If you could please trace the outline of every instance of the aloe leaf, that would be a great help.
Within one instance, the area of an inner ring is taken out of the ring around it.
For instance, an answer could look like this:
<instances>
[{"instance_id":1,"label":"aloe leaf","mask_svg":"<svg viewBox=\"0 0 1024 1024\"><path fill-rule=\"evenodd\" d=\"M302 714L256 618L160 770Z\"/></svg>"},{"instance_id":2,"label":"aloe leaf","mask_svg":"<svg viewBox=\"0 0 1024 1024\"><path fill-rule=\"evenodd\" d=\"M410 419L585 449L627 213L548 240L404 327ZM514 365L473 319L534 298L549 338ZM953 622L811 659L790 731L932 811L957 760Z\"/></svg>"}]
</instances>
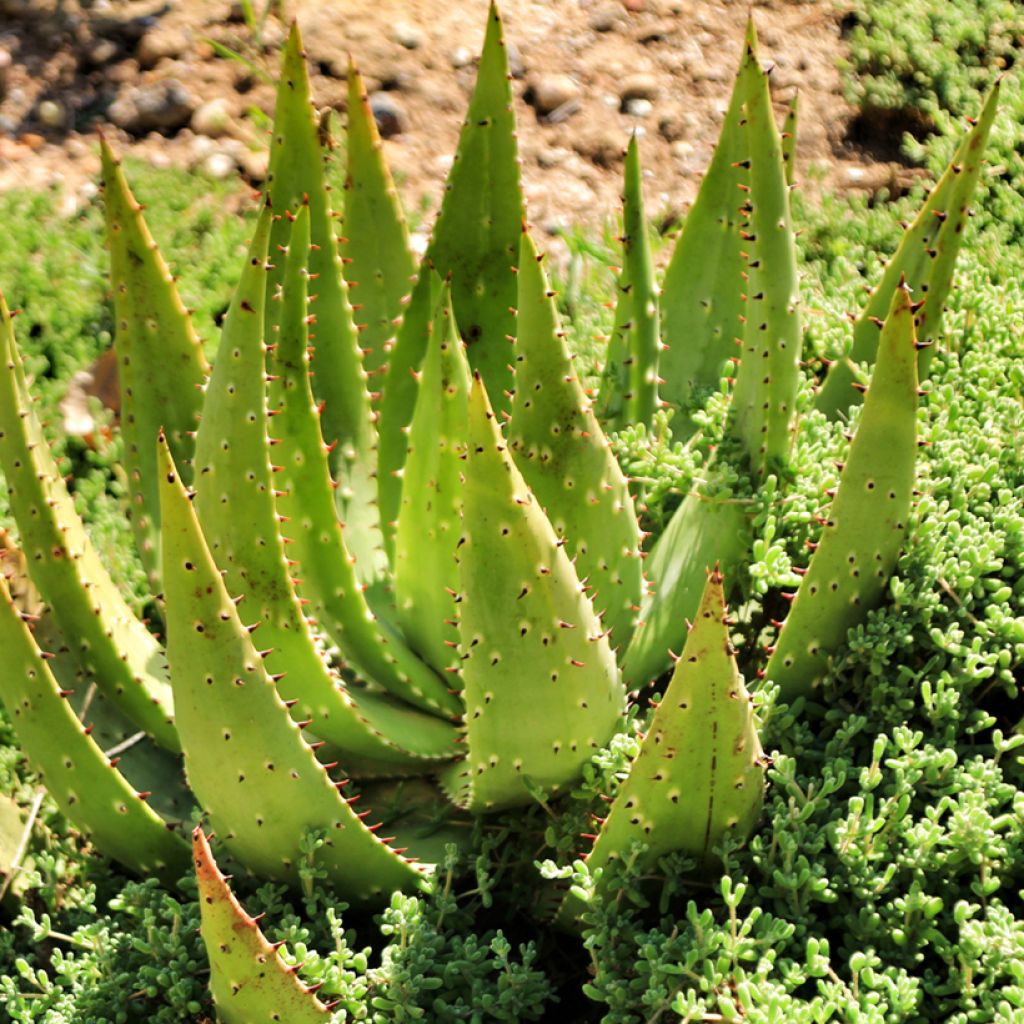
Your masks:
<instances>
[{"instance_id":1,"label":"aloe leaf","mask_svg":"<svg viewBox=\"0 0 1024 1024\"><path fill-rule=\"evenodd\" d=\"M376 435L359 344L338 251L338 225L332 212L324 172L324 160L298 26L293 23L284 49L275 113L268 181L271 203L276 213L295 212L308 198L312 246L309 271L317 282L315 350L313 387L317 397L325 402L320 425L327 443L339 442L332 461L339 482L338 501L342 517L348 527L348 543L361 581L373 581L384 573L386 566L376 501ZM272 226L269 249L273 264L267 272L267 292L274 296L283 279L283 261L276 261L279 248L287 245L290 228L285 217ZM269 303L265 313L268 329L276 322L277 306Z\"/></svg>"},{"instance_id":2,"label":"aloe leaf","mask_svg":"<svg viewBox=\"0 0 1024 1024\"><path fill-rule=\"evenodd\" d=\"M440 303L443 281L428 261L424 261L403 315L384 375L379 410L379 443L377 484L380 515L386 550L393 563L396 525L401 502L402 475L408 444L407 429L412 419L418 392L418 372L427 350L434 317Z\"/></svg>"},{"instance_id":3,"label":"aloe leaf","mask_svg":"<svg viewBox=\"0 0 1024 1024\"><path fill-rule=\"evenodd\" d=\"M441 784L457 804L473 811L529 803L531 789L553 794L569 786L596 749L611 739L622 713L624 693L611 648L565 550L508 453L478 374L471 388L463 506L463 542L459 548L459 644L466 709L466 759L442 771Z\"/></svg>"},{"instance_id":4,"label":"aloe leaf","mask_svg":"<svg viewBox=\"0 0 1024 1024\"><path fill-rule=\"evenodd\" d=\"M559 538L566 541L580 579L589 580L591 603L606 627L610 629L613 645L628 644L642 588L639 526L628 485L584 393L565 342L543 267L529 233L523 230L519 260L514 395L508 429L509 447L521 473L540 503Z\"/></svg>"},{"instance_id":5,"label":"aloe leaf","mask_svg":"<svg viewBox=\"0 0 1024 1024\"><path fill-rule=\"evenodd\" d=\"M289 540L288 553L301 579L297 590L322 630L338 644L343 657L361 677L375 681L417 706L451 715L458 714L462 706L443 682L411 652L401 637L375 616L356 577L343 528L338 520L329 468L327 448L323 442L310 383L307 344L307 266L310 243L308 207L301 207L294 221L287 251L278 335L268 354L268 402L273 420L269 428L276 444L273 452L281 467L277 475L276 509Z\"/></svg>"},{"instance_id":6,"label":"aloe leaf","mask_svg":"<svg viewBox=\"0 0 1024 1024\"><path fill-rule=\"evenodd\" d=\"M88 734L131 787L138 791L148 793L147 803L170 826L184 826L190 822L195 806L195 801L185 782L180 755L159 747L126 716L81 668L61 634L50 610L42 605L28 618L33 639L40 650L47 652L46 663L60 690L65 692L72 711L88 730ZM17 607L16 582L8 576L8 583Z\"/></svg>"},{"instance_id":7,"label":"aloe leaf","mask_svg":"<svg viewBox=\"0 0 1024 1024\"><path fill-rule=\"evenodd\" d=\"M467 345L470 364L484 379L492 405L498 410L507 410L512 383L511 356L508 337L514 333L515 267L524 212L507 54L501 17L492 1L476 83L427 255L442 278L451 275L453 304L460 333Z\"/></svg>"},{"instance_id":8,"label":"aloe leaf","mask_svg":"<svg viewBox=\"0 0 1024 1024\"><path fill-rule=\"evenodd\" d=\"M749 184L746 231L741 234L747 259L746 299L742 349L730 411L732 432L744 443L752 469L761 477L774 465L786 462L792 447L796 423L795 401L798 387L802 335L799 311L799 282L795 242L780 138L772 107L767 73L761 70L745 105L748 148Z\"/></svg>"},{"instance_id":9,"label":"aloe leaf","mask_svg":"<svg viewBox=\"0 0 1024 1024\"><path fill-rule=\"evenodd\" d=\"M348 121L346 139L347 174L345 183L343 233L340 250L360 332L359 341L363 351L363 366L374 382L383 371L405 299L412 288L416 267L410 248L404 214L383 154L381 142L362 79L354 63L350 61L348 73Z\"/></svg>"},{"instance_id":10,"label":"aloe leaf","mask_svg":"<svg viewBox=\"0 0 1024 1024\"><path fill-rule=\"evenodd\" d=\"M878 349L881 318L886 316L901 281L905 281L915 299L925 301L916 318L918 340L924 344L935 341L941 331L942 317L969 214L969 206L980 177L985 148L998 107L1001 81L997 81L986 99L981 114L963 138L950 163L928 197L912 224L908 227L893 258L854 325L852 349L832 364L817 397L816 406L832 420L846 415L850 406L860 402L860 393L854 386L861 378L862 370L873 364ZM919 377L926 376L932 349L922 348L919 357Z\"/></svg>"},{"instance_id":11,"label":"aloe leaf","mask_svg":"<svg viewBox=\"0 0 1024 1024\"><path fill-rule=\"evenodd\" d=\"M382 822L380 831L395 836L394 843L398 848L405 848L408 854L427 864L441 864L446 860L447 846L454 844L462 854L468 855L473 843L473 823L470 817L458 811L433 779L407 778L385 778L359 782L359 792Z\"/></svg>"},{"instance_id":12,"label":"aloe leaf","mask_svg":"<svg viewBox=\"0 0 1024 1024\"><path fill-rule=\"evenodd\" d=\"M909 288L897 289L879 341L878 360L840 482L817 546L765 670L767 677L778 684L783 701L811 695L825 677L832 653L841 645L850 629L865 620L869 611L882 601L904 539L915 479L917 388L917 352Z\"/></svg>"},{"instance_id":13,"label":"aloe leaf","mask_svg":"<svg viewBox=\"0 0 1024 1024\"><path fill-rule=\"evenodd\" d=\"M120 425L124 441L124 460L131 501L131 522L139 551L154 591L159 591L158 548L158 486L155 463L155 438L162 427L177 461L190 474L194 443L193 437L202 404L201 386L210 372L189 315L178 294L174 280L147 228L140 205L131 193L122 170L104 137L100 138L104 204L110 252L115 324L115 339L121 399Z\"/></svg>"},{"instance_id":14,"label":"aloe leaf","mask_svg":"<svg viewBox=\"0 0 1024 1024\"><path fill-rule=\"evenodd\" d=\"M633 134L628 145L625 163L623 250L631 297L628 353L629 385L626 395L626 417L628 422L649 425L660 403L658 398L659 324L658 295L642 190L642 174L637 136Z\"/></svg>"},{"instance_id":15,"label":"aloe leaf","mask_svg":"<svg viewBox=\"0 0 1024 1024\"><path fill-rule=\"evenodd\" d=\"M650 589L643 597L636 631L622 661L622 670L627 689L636 689L650 684L671 664L673 652L682 647L686 634L686 621L695 616L709 571L717 564L724 573L732 574L748 559L752 538L747 504L726 491L718 493L694 493L686 497L651 550L644 566Z\"/></svg>"},{"instance_id":16,"label":"aloe leaf","mask_svg":"<svg viewBox=\"0 0 1024 1024\"><path fill-rule=\"evenodd\" d=\"M192 846L201 915L201 933L210 961L210 987L220 1024L272 1024L279 1021L295 1024L327 1024L331 1016L329 1008L316 997L315 990L304 985L297 977L294 968L287 966L278 955L278 947L266 939L254 918L247 914L230 889L226 878L218 868L202 827L193 831Z\"/></svg>"},{"instance_id":17,"label":"aloe leaf","mask_svg":"<svg viewBox=\"0 0 1024 1024\"><path fill-rule=\"evenodd\" d=\"M660 356L661 397L679 409L670 426L676 439L685 439L694 429L689 413L703 405L707 395L717 390L726 362L735 356L743 309L742 276L746 269L739 237L745 175L739 164L748 157L744 104L759 71L753 20L748 20L743 54L718 142L698 194L688 213L664 279L661 300L662 339L666 347Z\"/></svg>"},{"instance_id":18,"label":"aloe leaf","mask_svg":"<svg viewBox=\"0 0 1024 1024\"><path fill-rule=\"evenodd\" d=\"M293 587L275 500L276 481L270 460L263 338L266 255L272 212L265 206L253 238L239 285L227 314L217 358L210 381L196 445L196 510L204 535L232 593L245 596L248 613L261 627L260 640L268 648L267 667L271 673L287 673L281 693L297 702L294 713L301 718L316 718L318 733L351 754L415 763L422 758L450 758L455 737L454 726L365 691L360 695L358 708L325 662Z\"/></svg>"},{"instance_id":19,"label":"aloe leaf","mask_svg":"<svg viewBox=\"0 0 1024 1024\"><path fill-rule=\"evenodd\" d=\"M626 397L630 387L629 347L633 305L633 291L629 277L628 267L622 266L615 280L616 297L611 334L609 335L604 365L601 370L598 398L596 403L599 419L611 430L620 429L629 423Z\"/></svg>"},{"instance_id":20,"label":"aloe leaf","mask_svg":"<svg viewBox=\"0 0 1024 1024\"><path fill-rule=\"evenodd\" d=\"M255 648L201 532L197 518L165 445L160 446L162 532L169 662L179 709L178 723L189 784L227 846L243 865L264 876L297 884L302 837L313 829L327 833L317 859L344 898L359 902L372 901L393 890L426 887L426 875L376 838L339 792L326 767L321 765L277 689L281 679L269 676L263 654ZM389 749L382 741L375 749Z\"/></svg>"},{"instance_id":21,"label":"aloe leaf","mask_svg":"<svg viewBox=\"0 0 1024 1024\"><path fill-rule=\"evenodd\" d=\"M171 885L187 870L187 845L146 802L147 793L139 793L125 780L90 735L92 730L82 724L68 700L72 694L58 684L21 614L15 609L5 577L0 573L0 650L4 651L5 667L0 676L0 692L22 749L45 780L48 790L62 812L92 839L97 848L142 876L156 875Z\"/></svg>"},{"instance_id":22,"label":"aloe leaf","mask_svg":"<svg viewBox=\"0 0 1024 1024\"><path fill-rule=\"evenodd\" d=\"M717 570L710 574L694 621L665 693L656 707L637 754L586 859L593 872L630 853L636 842L645 846L634 866L642 870L667 853L678 850L694 857L702 870L715 863L714 849L727 832L745 838L758 818L763 804L765 763L750 697L739 674L727 627L723 576ZM560 910L559 923L566 924L585 904L571 893Z\"/></svg>"},{"instance_id":23,"label":"aloe leaf","mask_svg":"<svg viewBox=\"0 0 1024 1024\"><path fill-rule=\"evenodd\" d=\"M179 749L172 721L172 697L160 644L136 618L98 558L54 460L33 409L21 360L15 343L12 317L0 294L0 466L4 472L11 508L34 583L53 610L62 633L74 643L75 658L137 725L168 749Z\"/></svg>"},{"instance_id":24,"label":"aloe leaf","mask_svg":"<svg viewBox=\"0 0 1024 1024\"><path fill-rule=\"evenodd\" d=\"M394 589L399 624L412 645L436 670L443 671L457 667L455 612L453 597L460 580L454 553L461 534L462 471L471 376L461 340L456 332L449 288L445 285L433 324L430 344L423 364L416 407L408 434L409 447L403 472L402 499L397 527Z\"/></svg>"},{"instance_id":25,"label":"aloe leaf","mask_svg":"<svg viewBox=\"0 0 1024 1024\"><path fill-rule=\"evenodd\" d=\"M795 93L787 106L786 115L783 124L781 136L781 145L782 157L785 169L785 179L788 186L792 187L795 182L795 165L799 109L799 94Z\"/></svg>"}]
</instances>

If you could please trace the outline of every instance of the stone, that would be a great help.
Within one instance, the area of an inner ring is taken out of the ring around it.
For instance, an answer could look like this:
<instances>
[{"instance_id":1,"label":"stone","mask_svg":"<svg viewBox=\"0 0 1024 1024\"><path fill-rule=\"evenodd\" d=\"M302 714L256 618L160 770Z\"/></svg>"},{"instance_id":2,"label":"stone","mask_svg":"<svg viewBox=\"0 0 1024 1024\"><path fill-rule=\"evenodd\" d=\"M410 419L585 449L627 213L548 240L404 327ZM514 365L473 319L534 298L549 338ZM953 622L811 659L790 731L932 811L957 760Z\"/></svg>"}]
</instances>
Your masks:
<instances>
[{"instance_id":1,"label":"stone","mask_svg":"<svg viewBox=\"0 0 1024 1024\"><path fill-rule=\"evenodd\" d=\"M539 74L531 78L525 98L537 111L539 115L547 115L580 96L579 86L572 78L564 74Z\"/></svg>"},{"instance_id":2,"label":"stone","mask_svg":"<svg viewBox=\"0 0 1024 1024\"><path fill-rule=\"evenodd\" d=\"M619 89L619 96L624 105L630 100L639 99L651 101L657 99L660 90L658 80L655 75L646 73L637 73L626 77L622 82Z\"/></svg>"},{"instance_id":3,"label":"stone","mask_svg":"<svg viewBox=\"0 0 1024 1024\"><path fill-rule=\"evenodd\" d=\"M650 100L639 98L636 98L627 100L623 107L623 112L631 116L640 118L649 116L653 109L653 105Z\"/></svg>"},{"instance_id":4,"label":"stone","mask_svg":"<svg viewBox=\"0 0 1024 1024\"><path fill-rule=\"evenodd\" d=\"M239 161L242 170L247 179L253 183L260 183L266 180L269 167L269 150L265 149L253 150L247 149Z\"/></svg>"},{"instance_id":5,"label":"stone","mask_svg":"<svg viewBox=\"0 0 1024 1024\"><path fill-rule=\"evenodd\" d=\"M466 47L458 47L449 54L449 60L453 68L459 69L470 65L474 58L472 51Z\"/></svg>"},{"instance_id":6,"label":"stone","mask_svg":"<svg viewBox=\"0 0 1024 1024\"><path fill-rule=\"evenodd\" d=\"M42 100L36 109L36 116L40 123L47 128L56 130L66 127L67 121L67 112L61 103L53 100Z\"/></svg>"},{"instance_id":7,"label":"stone","mask_svg":"<svg viewBox=\"0 0 1024 1024\"><path fill-rule=\"evenodd\" d=\"M536 156L537 162L540 167L547 169L560 166L564 164L571 154L568 150L562 147L551 147L541 149Z\"/></svg>"},{"instance_id":8,"label":"stone","mask_svg":"<svg viewBox=\"0 0 1024 1024\"><path fill-rule=\"evenodd\" d=\"M97 41L92 47L89 52L89 60L92 65L99 67L108 64L119 56L120 49L116 42L110 39L102 38Z\"/></svg>"},{"instance_id":9,"label":"stone","mask_svg":"<svg viewBox=\"0 0 1024 1024\"><path fill-rule=\"evenodd\" d=\"M216 141L203 135L197 135L192 138L189 143L190 163L193 168L199 167L206 158L218 149Z\"/></svg>"},{"instance_id":10,"label":"stone","mask_svg":"<svg viewBox=\"0 0 1024 1024\"><path fill-rule=\"evenodd\" d=\"M142 69L151 68L164 59L176 59L187 53L192 42L188 33L180 29L157 26L146 32L139 40L136 50L136 56Z\"/></svg>"},{"instance_id":11,"label":"stone","mask_svg":"<svg viewBox=\"0 0 1024 1024\"><path fill-rule=\"evenodd\" d=\"M622 9L617 5L607 5L592 14L588 21L588 27L593 31L603 33L612 31L622 23Z\"/></svg>"},{"instance_id":12,"label":"stone","mask_svg":"<svg viewBox=\"0 0 1024 1024\"><path fill-rule=\"evenodd\" d=\"M235 160L227 153L218 151L210 154L202 163L201 168L204 173L216 180L225 180L235 172L236 166Z\"/></svg>"},{"instance_id":13,"label":"stone","mask_svg":"<svg viewBox=\"0 0 1024 1024\"><path fill-rule=\"evenodd\" d=\"M575 150L598 167L613 168L620 164L624 156L625 141L620 132L609 126L596 125L583 132L573 142Z\"/></svg>"},{"instance_id":14,"label":"stone","mask_svg":"<svg viewBox=\"0 0 1024 1024\"><path fill-rule=\"evenodd\" d=\"M178 79L171 78L124 91L109 108L108 115L112 122L132 134L142 134L152 130L168 132L178 129L188 123L196 106L195 98Z\"/></svg>"},{"instance_id":15,"label":"stone","mask_svg":"<svg viewBox=\"0 0 1024 1024\"><path fill-rule=\"evenodd\" d=\"M699 130L699 117L691 110L687 109L681 105L677 105L660 113L658 124L658 131L665 140L671 143L692 135Z\"/></svg>"},{"instance_id":16,"label":"stone","mask_svg":"<svg viewBox=\"0 0 1024 1024\"><path fill-rule=\"evenodd\" d=\"M231 133L234 125L228 102L222 97L217 97L202 104L193 112L190 123L191 130L199 135L215 138L220 138Z\"/></svg>"},{"instance_id":17,"label":"stone","mask_svg":"<svg viewBox=\"0 0 1024 1024\"><path fill-rule=\"evenodd\" d=\"M393 35L396 41L406 49L413 50L420 48L424 41L424 34L418 26L405 21L398 21L393 28Z\"/></svg>"},{"instance_id":18,"label":"stone","mask_svg":"<svg viewBox=\"0 0 1024 1024\"><path fill-rule=\"evenodd\" d=\"M510 75L516 79L523 79L526 73L526 69L519 50L514 43L506 41L506 53Z\"/></svg>"},{"instance_id":19,"label":"stone","mask_svg":"<svg viewBox=\"0 0 1024 1024\"><path fill-rule=\"evenodd\" d=\"M376 92L369 97L369 103L379 131L382 137L389 138L400 134L406 129L407 121L405 112L401 105L394 96L386 92Z\"/></svg>"}]
</instances>

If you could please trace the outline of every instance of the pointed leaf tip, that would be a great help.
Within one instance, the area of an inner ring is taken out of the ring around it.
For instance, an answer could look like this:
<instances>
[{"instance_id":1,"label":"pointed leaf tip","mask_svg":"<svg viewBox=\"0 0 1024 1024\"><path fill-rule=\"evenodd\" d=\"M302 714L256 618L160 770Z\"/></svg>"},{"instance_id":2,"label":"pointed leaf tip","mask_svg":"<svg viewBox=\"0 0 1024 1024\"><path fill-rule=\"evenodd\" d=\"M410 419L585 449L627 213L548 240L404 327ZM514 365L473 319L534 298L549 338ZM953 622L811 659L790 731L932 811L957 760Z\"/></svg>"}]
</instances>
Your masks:
<instances>
[{"instance_id":1,"label":"pointed leaf tip","mask_svg":"<svg viewBox=\"0 0 1024 1024\"><path fill-rule=\"evenodd\" d=\"M201 932L210 960L210 984L219 1020L224 1024L251 1024L256 1021L286 1020L291 1024L319 1024L329 1019L330 1011L297 976L297 968L288 967L278 956L279 945L268 942L258 924L258 920L246 912L229 888L228 879L217 866L202 826L193 831L192 844L201 913Z\"/></svg>"}]
</instances>

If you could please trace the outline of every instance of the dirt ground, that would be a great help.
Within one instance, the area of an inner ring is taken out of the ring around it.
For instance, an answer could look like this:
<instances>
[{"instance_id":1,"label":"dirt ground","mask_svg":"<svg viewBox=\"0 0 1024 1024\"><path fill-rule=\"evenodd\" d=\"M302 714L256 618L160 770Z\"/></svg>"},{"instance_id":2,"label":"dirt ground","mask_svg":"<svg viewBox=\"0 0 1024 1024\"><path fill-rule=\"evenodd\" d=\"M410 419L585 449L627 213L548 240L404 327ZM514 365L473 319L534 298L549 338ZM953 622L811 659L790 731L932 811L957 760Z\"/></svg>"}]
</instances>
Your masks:
<instances>
[{"instance_id":1,"label":"dirt ground","mask_svg":"<svg viewBox=\"0 0 1024 1024\"><path fill-rule=\"evenodd\" d=\"M272 109L273 89L265 80L287 28L276 9L298 19L310 60L316 101L344 112L344 74L350 52L367 78L391 163L409 209L428 211L437 201L469 97L486 16L486 0L281 0L257 32L246 23L242 4L221 0L0 0L0 190L29 185L54 189L69 215L95 189L97 125L110 132L117 146L158 164L184 165L219 178L237 174L257 185L266 167L266 117ZM640 134L650 212L669 216L686 208L706 167L728 99L748 8L753 11L780 108L799 89L798 172L804 188L833 187L868 191L905 184L909 169L882 159L892 140L851 141L852 108L843 100L838 64L844 53L841 7L829 2L693 0L504 0L502 6L512 58L523 171L532 222L550 232L572 223L601 224L618 210L623 149L632 130ZM216 43L244 56L245 62L225 56ZM267 0L251 0L258 16Z\"/></svg>"}]
</instances>

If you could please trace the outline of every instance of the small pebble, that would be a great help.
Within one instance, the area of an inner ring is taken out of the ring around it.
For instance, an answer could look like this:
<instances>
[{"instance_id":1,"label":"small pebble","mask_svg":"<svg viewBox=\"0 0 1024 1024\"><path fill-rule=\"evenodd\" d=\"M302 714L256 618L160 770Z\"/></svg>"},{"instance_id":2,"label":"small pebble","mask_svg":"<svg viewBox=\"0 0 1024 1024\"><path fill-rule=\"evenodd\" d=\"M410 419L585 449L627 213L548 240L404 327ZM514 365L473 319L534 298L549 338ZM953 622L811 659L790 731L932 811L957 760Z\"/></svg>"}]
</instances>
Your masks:
<instances>
[{"instance_id":1,"label":"small pebble","mask_svg":"<svg viewBox=\"0 0 1024 1024\"><path fill-rule=\"evenodd\" d=\"M195 110L191 117L190 126L194 133L212 138L219 138L229 133L234 125L227 101L221 97L217 97L202 104Z\"/></svg>"},{"instance_id":2,"label":"small pebble","mask_svg":"<svg viewBox=\"0 0 1024 1024\"><path fill-rule=\"evenodd\" d=\"M471 64L473 60L473 55L472 51L465 47L460 47L451 52L449 59L452 67L457 69L465 67Z\"/></svg>"},{"instance_id":3,"label":"small pebble","mask_svg":"<svg viewBox=\"0 0 1024 1024\"><path fill-rule=\"evenodd\" d=\"M648 116L653 111L653 105L650 100L639 98L629 100L624 104L623 111L631 116L640 118Z\"/></svg>"},{"instance_id":4,"label":"small pebble","mask_svg":"<svg viewBox=\"0 0 1024 1024\"><path fill-rule=\"evenodd\" d=\"M176 59L187 52L191 44L190 37L185 31L176 29L166 29L157 27L148 31L139 39L136 50L136 56L142 69L154 67L162 59Z\"/></svg>"},{"instance_id":5,"label":"small pebble","mask_svg":"<svg viewBox=\"0 0 1024 1024\"><path fill-rule=\"evenodd\" d=\"M402 107L393 96L385 92L376 92L369 97L370 106L380 133L382 137L388 138L401 134L406 128L406 116Z\"/></svg>"},{"instance_id":6,"label":"small pebble","mask_svg":"<svg viewBox=\"0 0 1024 1024\"><path fill-rule=\"evenodd\" d=\"M92 64L98 67L108 64L118 56L119 52L119 47L112 39L99 39L89 52L89 59Z\"/></svg>"},{"instance_id":7,"label":"small pebble","mask_svg":"<svg viewBox=\"0 0 1024 1024\"><path fill-rule=\"evenodd\" d=\"M52 100L45 100L40 102L36 110L36 115L41 124L50 129L59 129L65 127L67 119L66 111L60 103Z\"/></svg>"},{"instance_id":8,"label":"small pebble","mask_svg":"<svg viewBox=\"0 0 1024 1024\"><path fill-rule=\"evenodd\" d=\"M537 162L540 167L545 168L552 168L564 164L571 154L566 148L559 147L541 149L537 154Z\"/></svg>"},{"instance_id":9,"label":"small pebble","mask_svg":"<svg viewBox=\"0 0 1024 1024\"><path fill-rule=\"evenodd\" d=\"M506 42L506 54L509 68L509 72L514 79L521 79L525 76L526 70L519 50L512 42Z\"/></svg>"},{"instance_id":10,"label":"small pebble","mask_svg":"<svg viewBox=\"0 0 1024 1024\"><path fill-rule=\"evenodd\" d=\"M239 162L246 177L253 183L258 183L266 180L269 167L269 150L246 150Z\"/></svg>"},{"instance_id":11,"label":"small pebble","mask_svg":"<svg viewBox=\"0 0 1024 1024\"><path fill-rule=\"evenodd\" d=\"M11 55L6 49L0 48L0 98L3 98L6 91L6 86L9 70L12 64L12 59Z\"/></svg>"},{"instance_id":12,"label":"small pebble","mask_svg":"<svg viewBox=\"0 0 1024 1024\"><path fill-rule=\"evenodd\" d=\"M236 164L233 158L225 152L213 152L202 162L201 169L214 180L225 180L233 174L236 168Z\"/></svg>"},{"instance_id":13,"label":"small pebble","mask_svg":"<svg viewBox=\"0 0 1024 1024\"><path fill-rule=\"evenodd\" d=\"M659 85L657 77L653 74L639 73L627 77L622 82L619 89L620 97L624 104L630 100L639 99L652 101L657 98L659 91Z\"/></svg>"},{"instance_id":14,"label":"small pebble","mask_svg":"<svg viewBox=\"0 0 1024 1024\"><path fill-rule=\"evenodd\" d=\"M110 120L130 133L139 134L152 130L163 131L175 130L188 123L196 106L195 98L179 80L172 78L123 91L107 111Z\"/></svg>"},{"instance_id":15,"label":"small pebble","mask_svg":"<svg viewBox=\"0 0 1024 1024\"><path fill-rule=\"evenodd\" d=\"M592 14L589 20L588 25L591 30L602 33L612 31L619 24L621 15L621 8L609 5Z\"/></svg>"},{"instance_id":16,"label":"small pebble","mask_svg":"<svg viewBox=\"0 0 1024 1024\"><path fill-rule=\"evenodd\" d=\"M394 37L397 42L406 49L413 50L420 48L423 44L424 38L422 31L416 26L408 22L400 21L394 25L393 32Z\"/></svg>"},{"instance_id":17,"label":"small pebble","mask_svg":"<svg viewBox=\"0 0 1024 1024\"><path fill-rule=\"evenodd\" d=\"M576 82L566 74L541 74L531 79L527 93L527 99L541 115L549 114L580 95L580 89Z\"/></svg>"}]
</instances>

